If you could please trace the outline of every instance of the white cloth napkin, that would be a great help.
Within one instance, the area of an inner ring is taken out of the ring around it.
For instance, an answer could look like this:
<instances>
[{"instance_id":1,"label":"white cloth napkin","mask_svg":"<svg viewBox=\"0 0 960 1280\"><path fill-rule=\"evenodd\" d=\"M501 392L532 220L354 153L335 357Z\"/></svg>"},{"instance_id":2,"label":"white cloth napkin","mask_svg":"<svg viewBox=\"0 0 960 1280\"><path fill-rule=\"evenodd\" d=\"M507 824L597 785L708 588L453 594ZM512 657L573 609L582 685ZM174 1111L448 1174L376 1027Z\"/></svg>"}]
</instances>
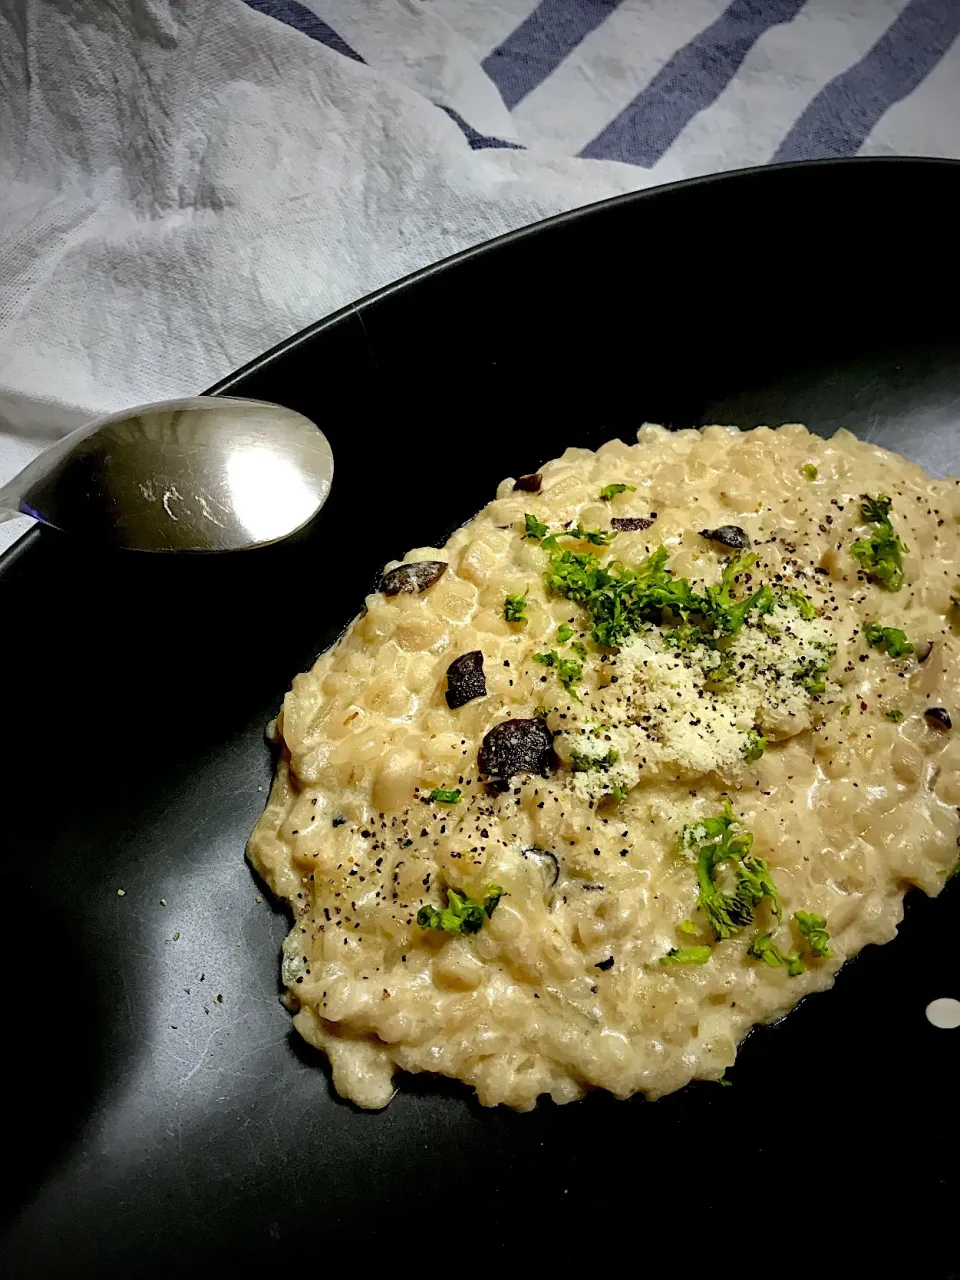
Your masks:
<instances>
[{"instance_id":1,"label":"white cloth napkin","mask_svg":"<svg viewBox=\"0 0 960 1280\"><path fill-rule=\"evenodd\" d=\"M815 154L893 153L960 154L960 6L938 0L567 0L13 0L0 0L0 483L58 435L95 415L144 401L197 392L273 344L332 310L430 262L520 225L624 191L701 172Z\"/></svg>"}]
</instances>

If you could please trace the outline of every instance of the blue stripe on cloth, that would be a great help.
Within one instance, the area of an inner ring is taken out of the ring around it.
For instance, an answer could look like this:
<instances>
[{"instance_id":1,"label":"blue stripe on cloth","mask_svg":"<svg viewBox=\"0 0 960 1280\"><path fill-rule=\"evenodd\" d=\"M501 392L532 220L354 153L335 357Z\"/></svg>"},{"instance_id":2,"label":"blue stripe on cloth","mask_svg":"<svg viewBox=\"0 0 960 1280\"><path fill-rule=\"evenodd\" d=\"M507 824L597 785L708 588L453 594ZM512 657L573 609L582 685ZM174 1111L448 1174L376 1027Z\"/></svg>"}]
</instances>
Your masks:
<instances>
[{"instance_id":1,"label":"blue stripe on cloth","mask_svg":"<svg viewBox=\"0 0 960 1280\"><path fill-rule=\"evenodd\" d=\"M811 158L855 155L885 113L917 87L945 55L960 32L960 4L955 0L912 0L860 61L836 77L813 99L783 139L773 160L790 161Z\"/></svg>"},{"instance_id":2,"label":"blue stripe on cloth","mask_svg":"<svg viewBox=\"0 0 960 1280\"><path fill-rule=\"evenodd\" d=\"M772 27L791 21L802 7L805 0L734 0L714 22L674 54L636 98L610 124L580 152L581 157L619 160L651 168L663 155L694 116L712 104L732 80L756 41Z\"/></svg>"},{"instance_id":3,"label":"blue stripe on cloth","mask_svg":"<svg viewBox=\"0 0 960 1280\"><path fill-rule=\"evenodd\" d=\"M304 5L295 0L245 0L246 4L253 9L292 27L336 52L363 64L364 59L342 39L337 32Z\"/></svg>"},{"instance_id":4,"label":"blue stripe on cloth","mask_svg":"<svg viewBox=\"0 0 960 1280\"><path fill-rule=\"evenodd\" d=\"M525 149L523 144L480 133L476 130L451 107L441 104L435 104L455 123L465 136L471 150L496 149Z\"/></svg>"},{"instance_id":5,"label":"blue stripe on cloth","mask_svg":"<svg viewBox=\"0 0 960 1280\"><path fill-rule=\"evenodd\" d=\"M502 44L491 52L483 62L483 69L497 87L507 108L512 110L521 100L547 78L586 36L603 22L618 5L621 0L544 0Z\"/></svg>"},{"instance_id":6,"label":"blue stripe on cloth","mask_svg":"<svg viewBox=\"0 0 960 1280\"><path fill-rule=\"evenodd\" d=\"M363 64L365 60L332 28L298 0L243 0L249 7L292 27L336 52ZM472 150L499 148L514 149L524 149L521 144L481 134L451 108L441 105L441 109L449 116L462 132Z\"/></svg>"}]
</instances>

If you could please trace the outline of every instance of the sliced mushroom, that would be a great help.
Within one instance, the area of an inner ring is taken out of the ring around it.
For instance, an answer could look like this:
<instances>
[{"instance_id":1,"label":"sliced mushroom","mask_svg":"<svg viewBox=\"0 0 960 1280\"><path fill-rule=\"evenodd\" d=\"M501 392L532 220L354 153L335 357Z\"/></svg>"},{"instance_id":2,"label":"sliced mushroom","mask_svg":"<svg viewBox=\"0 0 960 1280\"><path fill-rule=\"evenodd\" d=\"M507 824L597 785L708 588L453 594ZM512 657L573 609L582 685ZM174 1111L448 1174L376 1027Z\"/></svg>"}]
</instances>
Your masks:
<instances>
[{"instance_id":1,"label":"sliced mushroom","mask_svg":"<svg viewBox=\"0 0 960 1280\"><path fill-rule=\"evenodd\" d=\"M732 549L742 550L751 546L751 539L741 527L733 525L725 525L714 529L703 529L699 531L700 536L708 540L713 541Z\"/></svg>"},{"instance_id":2,"label":"sliced mushroom","mask_svg":"<svg viewBox=\"0 0 960 1280\"><path fill-rule=\"evenodd\" d=\"M555 765L553 735L543 719L536 717L529 719L511 719L496 725L484 736L478 756L478 766L481 773L487 777L491 786L498 790L506 790L513 776L522 773L536 773L546 776Z\"/></svg>"},{"instance_id":3,"label":"sliced mushroom","mask_svg":"<svg viewBox=\"0 0 960 1280\"><path fill-rule=\"evenodd\" d=\"M935 642L931 640L927 642L926 646L922 652L918 649L917 654L917 660L919 664L923 664L929 659L933 652L935 647Z\"/></svg>"},{"instance_id":4,"label":"sliced mushroom","mask_svg":"<svg viewBox=\"0 0 960 1280\"><path fill-rule=\"evenodd\" d=\"M518 477L513 485L514 491L523 491L535 493L540 492L542 481L542 474L538 472Z\"/></svg>"},{"instance_id":5,"label":"sliced mushroom","mask_svg":"<svg viewBox=\"0 0 960 1280\"><path fill-rule=\"evenodd\" d=\"M521 856L526 859L534 859L540 863L544 871L549 877L549 887L555 886L559 880L560 870L559 860L555 854L530 844L521 849Z\"/></svg>"},{"instance_id":6,"label":"sliced mushroom","mask_svg":"<svg viewBox=\"0 0 960 1280\"><path fill-rule=\"evenodd\" d=\"M486 696L487 691L483 666L484 658L481 650L474 650L466 653L453 661L447 669L447 679L446 702L451 709L457 709L473 699Z\"/></svg>"},{"instance_id":7,"label":"sliced mushroom","mask_svg":"<svg viewBox=\"0 0 960 1280\"><path fill-rule=\"evenodd\" d=\"M414 594L422 592L435 584L446 571L448 567L447 562L435 561L425 561L402 564L384 573L380 582L380 590L386 595L390 596L402 593Z\"/></svg>"},{"instance_id":8,"label":"sliced mushroom","mask_svg":"<svg viewBox=\"0 0 960 1280\"><path fill-rule=\"evenodd\" d=\"M611 519L611 525L613 529L619 532L642 531L648 529L656 519L656 515L649 518L639 517L615 517Z\"/></svg>"},{"instance_id":9,"label":"sliced mushroom","mask_svg":"<svg viewBox=\"0 0 960 1280\"><path fill-rule=\"evenodd\" d=\"M943 707L936 706L927 708L923 713L927 721L931 726L940 730L950 730L952 727L952 720L947 710Z\"/></svg>"}]
</instances>

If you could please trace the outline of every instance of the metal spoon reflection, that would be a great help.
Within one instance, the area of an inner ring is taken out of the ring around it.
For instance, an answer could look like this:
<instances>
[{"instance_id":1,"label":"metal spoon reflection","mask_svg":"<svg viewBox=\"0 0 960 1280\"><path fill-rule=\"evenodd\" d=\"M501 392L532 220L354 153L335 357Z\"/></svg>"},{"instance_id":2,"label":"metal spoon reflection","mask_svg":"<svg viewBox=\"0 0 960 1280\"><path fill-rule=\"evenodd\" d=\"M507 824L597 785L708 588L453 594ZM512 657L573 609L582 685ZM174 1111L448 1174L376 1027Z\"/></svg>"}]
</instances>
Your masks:
<instances>
[{"instance_id":1,"label":"metal spoon reflection","mask_svg":"<svg viewBox=\"0 0 960 1280\"><path fill-rule=\"evenodd\" d=\"M313 422L295 411L265 402L217 397L197 397L137 407L78 428L37 458L0 490L0 521L24 514L61 531L113 547L151 551L221 551L246 549L277 542L302 528L320 510L330 491L334 467L329 442Z\"/></svg>"}]
</instances>

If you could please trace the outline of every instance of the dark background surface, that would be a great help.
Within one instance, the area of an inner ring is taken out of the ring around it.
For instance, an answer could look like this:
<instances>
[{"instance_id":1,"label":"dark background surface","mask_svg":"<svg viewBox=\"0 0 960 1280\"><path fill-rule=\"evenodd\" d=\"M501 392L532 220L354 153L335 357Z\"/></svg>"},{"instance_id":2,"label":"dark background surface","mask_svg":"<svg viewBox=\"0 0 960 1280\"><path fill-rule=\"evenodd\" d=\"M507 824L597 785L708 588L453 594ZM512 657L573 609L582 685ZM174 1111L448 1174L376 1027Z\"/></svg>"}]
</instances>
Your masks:
<instances>
[{"instance_id":1,"label":"dark background surface","mask_svg":"<svg viewBox=\"0 0 960 1280\"><path fill-rule=\"evenodd\" d=\"M898 940L845 966L834 989L747 1039L727 1089L701 1082L654 1104L596 1096L564 1109L543 1102L530 1115L480 1109L458 1083L406 1076L387 1111L363 1114L333 1095L324 1059L293 1037L278 998L279 948L287 923L241 859L244 842L265 800L272 764L261 733L291 680L343 630L386 559L443 539L488 500L501 476L529 471L570 444L596 445L649 419L677 425L803 421L825 435L844 425L943 474L960 471L959 164L868 161L751 172L654 191L569 216L427 273L319 326L219 389L280 401L313 416L330 438L338 464L332 499L294 544L220 560L101 556L46 533L27 537L0 565L6 717L4 1013L7 1078L4 1136L8 1215L0 1272L14 1276L226 1273L247 1264L315 1269L391 1262L431 1271L519 1262L682 1267L684 1274L814 1273L850 1254L858 1263L833 1274L898 1275L891 1250L906 1249L916 1276L955 1276L960 1033L934 1030L923 1015L929 999L960 994L960 883L932 902L912 892Z\"/></svg>"}]
</instances>

